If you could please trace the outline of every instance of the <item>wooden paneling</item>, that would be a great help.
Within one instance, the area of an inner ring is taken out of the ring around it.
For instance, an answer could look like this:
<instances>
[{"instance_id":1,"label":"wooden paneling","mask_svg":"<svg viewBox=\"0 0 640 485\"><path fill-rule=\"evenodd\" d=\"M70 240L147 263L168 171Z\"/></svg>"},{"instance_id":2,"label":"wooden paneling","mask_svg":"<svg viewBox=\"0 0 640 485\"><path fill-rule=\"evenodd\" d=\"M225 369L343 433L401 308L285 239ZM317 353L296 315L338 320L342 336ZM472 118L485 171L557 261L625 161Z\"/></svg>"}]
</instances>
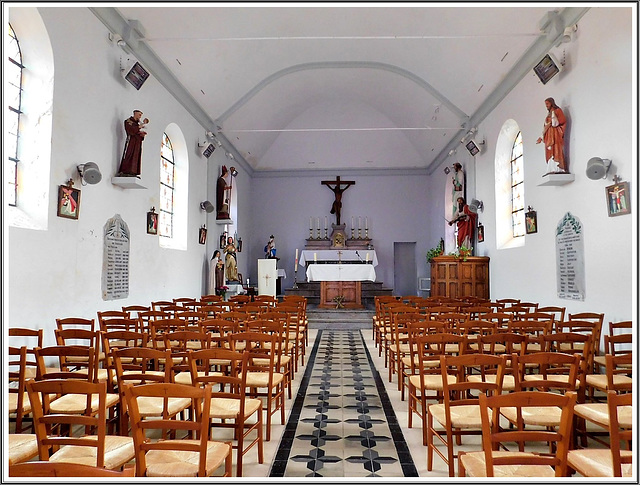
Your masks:
<instances>
[{"instance_id":1,"label":"wooden paneling","mask_svg":"<svg viewBox=\"0 0 640 485\"><path fill-rule=\"evenodd\" d=\"M442 296L456 298L470 296L474 296L482 298L489 298L489 257L468 257L466 261L452 256L440 256L433 259L431 263L431 296Z\"/></svg>"},{"instance_id":2,"label":"wooden paneling","mask_svg":"<svg viewBox=\"0 0 640 485\"><path fill-rule=\"evenodd\" d=\"M338 296L344 296L343 304L345 308L362 308L361 298L362 290L360 281L323 281L321 284L321 290L320 307L325 308L336 308L336 303L332 300Z\"/></svg>"}]
</instances>

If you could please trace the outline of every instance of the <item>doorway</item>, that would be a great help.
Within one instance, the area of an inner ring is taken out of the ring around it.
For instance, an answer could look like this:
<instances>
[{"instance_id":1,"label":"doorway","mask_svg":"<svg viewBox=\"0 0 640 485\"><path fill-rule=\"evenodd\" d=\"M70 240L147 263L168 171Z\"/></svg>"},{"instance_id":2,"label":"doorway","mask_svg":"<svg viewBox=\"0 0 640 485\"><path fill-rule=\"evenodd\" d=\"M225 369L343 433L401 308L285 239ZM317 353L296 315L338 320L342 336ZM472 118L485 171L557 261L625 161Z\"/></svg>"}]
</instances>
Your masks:
<instances>
[{"instance_id":1,"label":"doorway","mask_svg":"<svg viewBox=\"0 0 640 485\"><path fill-rule=\"evenodd\" d=\"M399 296L417 295L417 278L416 255L416 242L394 242L394 295Z\"/></svg>"}]
</instances>

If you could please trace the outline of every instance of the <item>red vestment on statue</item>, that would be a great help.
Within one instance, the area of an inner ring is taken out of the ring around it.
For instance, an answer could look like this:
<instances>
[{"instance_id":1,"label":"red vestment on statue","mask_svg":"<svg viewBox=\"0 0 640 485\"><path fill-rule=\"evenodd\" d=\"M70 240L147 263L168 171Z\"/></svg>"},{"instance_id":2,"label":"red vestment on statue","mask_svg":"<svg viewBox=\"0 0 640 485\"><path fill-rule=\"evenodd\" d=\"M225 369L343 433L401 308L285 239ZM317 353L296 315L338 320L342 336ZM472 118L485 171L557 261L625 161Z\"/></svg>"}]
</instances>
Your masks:
<instances>
[{"instance_id":1,"label":"red vestment on statue","mask_svg":"<svg viewBox=\"0 0 640 485\"><path fill-rule=\"evenodd\" d=\"M132 117L131 117L124 121L124 126L127 136L120 166L119 173L133 175L140 175L141 171L141 165L142 143L146 133L141 131L138 122Z\"/></svg>"},{"instance_id":2,"label":"red vestment on statue","mask_svg":"<svg viewBox=\"0 0 640 485\"><path fill-rule=\"evenodd\" d=\"M474 230L476 223L477 214L470 211L469 206L465 204L462 211L460 215L466 215L467 217L462 218L457 221L458 235L457 233L458 248L462 247L465 242L465 240L468 236L467 246L469 247L473 244Z\"/></svg>"}]
</instances>

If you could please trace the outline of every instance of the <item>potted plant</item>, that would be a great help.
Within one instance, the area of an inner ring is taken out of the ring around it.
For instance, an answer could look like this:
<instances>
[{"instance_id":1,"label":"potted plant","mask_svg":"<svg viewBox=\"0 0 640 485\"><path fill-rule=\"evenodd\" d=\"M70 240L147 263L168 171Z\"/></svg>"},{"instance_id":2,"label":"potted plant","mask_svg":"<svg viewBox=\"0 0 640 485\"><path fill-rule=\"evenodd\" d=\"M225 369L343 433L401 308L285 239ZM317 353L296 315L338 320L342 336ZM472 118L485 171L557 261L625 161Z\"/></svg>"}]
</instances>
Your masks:
<instances>
[{"instance_id":1,"label":"potted plant","mask_svg":"<svg viewBox=\"0 0 640 485\"><path fill-rule=\"evenodd\" d=\"M441 256L444 252L444 243L443 239L441 239L439 245L434 248L429 249L427 252L427 262L430 264L434 257Z\"/></svg>"},{"instance_id":2,"label":"potted plant","mask_svg":"<svg viewBox=\"0 0 640 485\"><path fill-rule=\"evenodd\" d=\"M216 288L216 294L222 296L222 299L226 301L226 293L229 288L229 287L225 285L226 286L221 286Z\"/></svg>"}]
</instances>

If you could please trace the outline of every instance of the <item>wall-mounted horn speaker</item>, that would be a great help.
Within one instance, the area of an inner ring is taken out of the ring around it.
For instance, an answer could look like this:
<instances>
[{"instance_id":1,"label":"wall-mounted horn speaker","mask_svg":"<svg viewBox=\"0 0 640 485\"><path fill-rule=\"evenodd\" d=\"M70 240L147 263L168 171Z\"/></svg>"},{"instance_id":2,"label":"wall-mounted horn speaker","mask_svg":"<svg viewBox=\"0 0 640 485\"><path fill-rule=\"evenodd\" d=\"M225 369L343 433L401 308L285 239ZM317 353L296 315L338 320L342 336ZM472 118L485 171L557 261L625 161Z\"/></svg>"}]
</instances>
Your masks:
<instances>
[{"instance_id":1,"label":"wall-mounted horn speaker","mask_svg":"<svg viewBox=\"0 0 640 485\"><path fill-rule=\"evenodd\" d=\"M596 180L606 178L608 172L611 165L611 160L607 159L603 159L598 157L593 157L587 162L586 173L587 177L593 180Z\"/></svg>"},{"instance_id":2,"label":"wall-mounted horn speaker","mask_svg":"<svg viewBox=\"0 0 640 485\"><path fill-rule=\"evenodd\" d=\"M207 201L201 202L200 206L201 210L205 211L208 213L210 213L214 211L214 207L212 203L210 201L206 200Z\"/></svg>"},{"instance_id":3,"label":"wall-mounted horn speaker","mask_svg":"<svg viewBox=\"0 0 640 485\"><path fill-rule=\"evenodd\" d=\"M78 172L84 182L91 185L99 183L101 181L102 175L97 164L91 161L77 166Z\"/></svg>"}]
</instances>

